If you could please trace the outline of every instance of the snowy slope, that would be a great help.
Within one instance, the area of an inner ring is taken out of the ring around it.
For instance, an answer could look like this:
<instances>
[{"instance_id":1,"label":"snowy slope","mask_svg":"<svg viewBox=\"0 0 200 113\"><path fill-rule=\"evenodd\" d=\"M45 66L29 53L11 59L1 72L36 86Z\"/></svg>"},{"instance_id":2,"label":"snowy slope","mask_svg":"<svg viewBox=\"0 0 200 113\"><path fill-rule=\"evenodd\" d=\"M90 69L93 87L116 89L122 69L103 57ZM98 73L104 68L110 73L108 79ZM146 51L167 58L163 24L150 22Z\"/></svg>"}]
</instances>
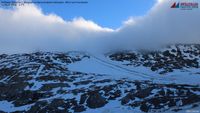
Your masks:
<instances>
[{"instance_id":1,"label":"snowy slope","mask_svg":"<svg viewBox=\"0 0 200 113\"><path fill-rule=\"evenodd\" d=\"M169 45L171 46L154 51L137 50L131 51L117 51L104 54L81 52L55 53L45 52L30 53L28 54L0 55L0 112L53 112L80 112L89 113L93 112L102 113L112 113L121 112L125 113L156 112L161 112L170 113L175 112L179 113L192 112L199 112L200 100L200 72L199 68L200 50L199 45Z\"/></svg>"}]
</instances>

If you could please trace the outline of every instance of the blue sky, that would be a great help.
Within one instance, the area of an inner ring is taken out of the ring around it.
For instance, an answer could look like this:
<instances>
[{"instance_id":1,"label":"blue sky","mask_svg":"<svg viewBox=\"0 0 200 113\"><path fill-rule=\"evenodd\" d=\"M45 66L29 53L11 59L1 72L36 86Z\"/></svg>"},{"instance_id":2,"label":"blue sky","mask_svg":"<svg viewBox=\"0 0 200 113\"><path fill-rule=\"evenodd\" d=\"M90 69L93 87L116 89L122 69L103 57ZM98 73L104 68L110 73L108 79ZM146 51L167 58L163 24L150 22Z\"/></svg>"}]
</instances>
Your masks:
<instances>
[{"instance_id":1,"label":"blue sky","mask_svg":"<svg viewBox=\"0 0 200 113\"><path fill-rule=\"evenodd\" d=\"M145 15L150 8L155 4L156 0L109 0L86 0L89 2L86 4L57 4L46 5L48 4L39 5L42 9L44 13L48 14L49 13L53 13L61 17L66 20L71 20L76 17L82 17L86 19L87 20L91 20L100 25L100 26L112 28L114 29L119 27L122 25L123 21L127 20L130 16L140 16Z\"/></svg>"}]
</instances>

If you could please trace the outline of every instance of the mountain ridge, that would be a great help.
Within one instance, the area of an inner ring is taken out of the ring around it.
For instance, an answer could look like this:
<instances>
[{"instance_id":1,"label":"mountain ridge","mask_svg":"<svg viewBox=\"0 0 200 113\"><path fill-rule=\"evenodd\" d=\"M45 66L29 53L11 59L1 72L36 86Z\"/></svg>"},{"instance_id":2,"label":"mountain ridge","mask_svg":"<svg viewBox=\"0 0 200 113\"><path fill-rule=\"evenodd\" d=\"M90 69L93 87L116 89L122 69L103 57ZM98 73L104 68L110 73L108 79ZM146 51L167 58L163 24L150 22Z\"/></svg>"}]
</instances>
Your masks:
<instances>
[{"instance_id":1,"label":"mountain ridge","mask_svg":"<svg viewBox=\"0 0 200 113\"><path fill-rule=\"evenodd\" d=\"M119 112L164 112L168 113L175 112L181 113L187 110L194 110L199 108L200 104L200 89L199 85L200 75L199 67L200 51L200 45L172 45L157 51L125 51L111 52L100 55L93 54L85 52L77 52L73 51L64 53L62 52L40 52L8 55L4 54L0 55L0 112L53 112L61 112L65 113L72 112Z\"/></svg>"}]
</instances>

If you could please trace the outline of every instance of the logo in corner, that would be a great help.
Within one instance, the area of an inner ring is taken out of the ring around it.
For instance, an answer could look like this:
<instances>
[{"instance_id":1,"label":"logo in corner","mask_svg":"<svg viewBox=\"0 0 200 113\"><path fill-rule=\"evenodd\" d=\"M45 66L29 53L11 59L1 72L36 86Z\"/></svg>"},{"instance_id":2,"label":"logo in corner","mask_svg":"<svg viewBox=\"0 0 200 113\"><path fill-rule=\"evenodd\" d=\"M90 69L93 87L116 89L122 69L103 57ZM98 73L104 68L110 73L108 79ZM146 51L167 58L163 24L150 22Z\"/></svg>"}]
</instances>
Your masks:
<instances>
[{"instance_id":1,"label":"logo in corner","mask_svg":"<svg viewBox=\"0 0 200 113\"><path fill-rule=\"evenodd\" d=\"M183 10L190 10L198 8L198 2L174 2L171 6L171 8L177 8Z\"/></svg>"},{"instance_id":2,"label":"logo in corner","mask_svg":"<svg viewBox=\"0 0 200 113\"><path fill-rule=\"evenodd\" d=\"M179 8L179 3L174 2L174 4L170 7L173 8Z\"/></svg>"}]
</instances>

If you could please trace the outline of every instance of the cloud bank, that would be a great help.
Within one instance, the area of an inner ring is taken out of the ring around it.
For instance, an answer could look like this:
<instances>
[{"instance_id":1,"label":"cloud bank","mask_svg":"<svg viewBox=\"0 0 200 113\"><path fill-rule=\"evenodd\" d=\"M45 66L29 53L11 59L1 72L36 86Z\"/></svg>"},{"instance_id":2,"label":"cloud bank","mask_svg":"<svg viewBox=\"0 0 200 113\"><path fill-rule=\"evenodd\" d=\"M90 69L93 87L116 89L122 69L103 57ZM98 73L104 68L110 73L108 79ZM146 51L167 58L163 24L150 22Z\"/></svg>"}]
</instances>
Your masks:
<instances>
[{"instance_id":1,"label":"cloud bank","mask_svg":"<svg viewBox=\"0 0 200 113\"><path fill-rule=\"evenodd\" d=\"M169 0L158 0L158 1L154 6L146 15L139 17L130 17L130 19L124 22L124 26L121 27L118 32L116 36L119 38L123 38L123 40L132 40L129 42L123 42L127 45L145 46L152 45L172 44L175 43L200 43L200 9L184 10L178 9L174 9L170 8L173 3L176 2L184 2L184 0L175 0L177 1ZM196 2L200 4L199 0L197 0L189 1L185 0L185 2Z\"/></svg>"},{"instance_id":2,"label":"cloud bank","mask_svg":"<svg viewBox=\"0 0 200 113\"><path fill-rule=\"evenodd\" d=\"M158 0L158 2L148 11L146 15L139 17L130 17L122 26L115 30L108 28L101 27L101 26L90 20L86 20L81 17L75 18L69 21L68 20L64 20L60 17L54 14L44 14L40 8L34 5L28 5L21 7L17 7L13 9L0 9L0 52L3 53L29 52L36 51L58 51L81 50L89 51L91 50L95 51L103 48L104 49L119 48L128 49L136 47L141 47L164 44L173 43L200 43L200 9L187 10L173 9L169 7L175 2L171 0ZM192 0L194 1L200 4L198 0Z\"/></svg>"},{"instance_id":3,"label":"cloud bank","mask_svg":"<svg viewBox=\"0 0 200 113\"><path fill-rule=\"evenodd\" d=\"M65 21L60 17L56 15L52 14L44 14L41 9L34 5L26 5L22 7L17 7L11 10L5 9L0 9L0 35L1 33L0 40L0 51L3 52L15 53L16 52L25 52L41 50L42 51L61 51L75 49L81 49L85 45L87 45L90 41L91 43L97 39L97 37L102 37L106 34L114 30L108 28L104 28L89 20L85 20L85 19L81 17L75 18L70 21Z\"/></svg>"}]
</instances>

